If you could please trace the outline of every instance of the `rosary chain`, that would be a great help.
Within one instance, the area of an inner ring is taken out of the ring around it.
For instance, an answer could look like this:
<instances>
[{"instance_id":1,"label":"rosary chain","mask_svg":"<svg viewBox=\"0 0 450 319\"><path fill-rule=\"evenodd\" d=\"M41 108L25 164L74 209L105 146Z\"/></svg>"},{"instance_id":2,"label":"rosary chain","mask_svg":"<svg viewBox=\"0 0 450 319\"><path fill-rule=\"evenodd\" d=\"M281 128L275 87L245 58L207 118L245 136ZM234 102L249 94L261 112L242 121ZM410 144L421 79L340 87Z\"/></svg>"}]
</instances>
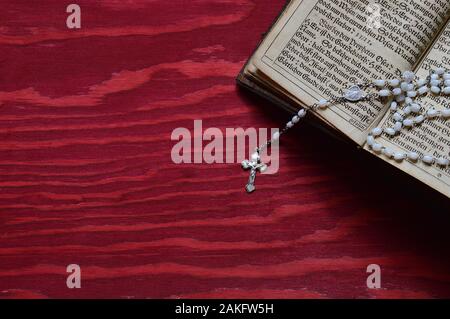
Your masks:
<instances>
[{"instance_id":1,"label":"rosary chain","mask_svg":"<svg viewBox=\"0 0 450 319\"><path fill-rule=\"evenodd\" d=\"M308 110L315 112L325 110L331 106L350 102L373 101L371 100L391 101L390 110L394 113L392 117L395 123L394 127L388 127L384 128L376 127L369 132L367 138L367 145L374 152L393 159L399 163L406 159L411 162L421 161L428 165L436 164L442 168L450 166L450 160L444 157L438 157L427 154L419 154L415 152L395 152L375 141L377 137L384 135L391 137L398 135L403 129L411 129L422 124L425 120L442 119L447 120L450 116L450 109L438 110L431 108L424 114L419 114L422 107L419 103L422 97L430 92L436 96L441 94L450 95L450 70L439 68L430 72L428 76L422 79L418 78L412 71L406 71L401 74L401 79L379 80L368 82L353 83L341 96L336 96L329 99L322 99L310 105L308 109L300 109L282 129L274 133L270 139L256 148L256 152L252 156L252 161L245 161L241 164L245 169L252 168L250 179L246 187L248 192L255 191L254 183L256 172L265 170L266 165L261 162L260 153L277 141L301 120L306 116ZM413 119L407 117L416 114ZM401 104L403 109L398 109Z\"/></svg>"}]
</instances>

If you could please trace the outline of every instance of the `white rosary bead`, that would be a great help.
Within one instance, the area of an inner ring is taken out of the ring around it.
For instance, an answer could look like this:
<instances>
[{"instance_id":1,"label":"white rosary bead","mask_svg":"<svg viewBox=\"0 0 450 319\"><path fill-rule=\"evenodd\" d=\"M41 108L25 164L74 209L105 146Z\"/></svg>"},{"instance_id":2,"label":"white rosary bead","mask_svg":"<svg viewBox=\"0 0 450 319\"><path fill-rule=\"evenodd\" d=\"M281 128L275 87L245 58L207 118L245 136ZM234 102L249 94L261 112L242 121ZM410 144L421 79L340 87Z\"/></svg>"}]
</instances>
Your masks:
<instances>
[{"instance_id":1,"label":"white rosary bead","mask_svg":"<svg viewBox=\"0 0 450 319\"><path fill-rule=\"evenodd\" d=\"M428 87L426 86L422 86L418 89L418 93L421 95L425 95L424 94L428 93Z\"/></svg>"},{"instance_id":2,"label":"white rosary bead","mask_svg":"<svg viewBox=\"0 0 450 319\"><path fill-rule=\"evenodd\" d=\"M437 68L435 71L435 73L439 75L443 75L445 72L446 71L445 68L439 67L441 68Z\"/></svg>"},{"instance_id":3,"label":"white rosary bead","mask_svg":"<svg viewBox=\"0 0 450 319\"><path fill-rule=\"evenodd\" d=\"M391 94L390 90L386 89L381 90L379 92L379 96L383 97L387 97Z\"/></svg>"},{"instance_id":4,"label":"white rosary bead","mask_svg":"<svg viewBox=\"0 0 450 319\"><path fill-rule=\"evenodd\" d=\"M413 98L417 96L417 92L415 91L408 91L407 94L408 97Z\"/></svg>"},{"instance_id":5,"label":"white rosary bead","mask_svg":"<svg viewBox=\"0 0 450 319\"><path fill-rule=\"evenodd\" d=\"M406 97L405 100L405 104L409 105L409 104L413 103L413 102L412 98L408 97Z\"/></svg>"},{"instance_id":6,"label":"white rosary bead","mask_svg":"<svg viewBox=\"0 0 450 319\"><path fill-rule=\"evenodd\" d=\"M430 86L435 86L439 87L440 86L442 82L439 80L431 80L430 82Z\"/></svg>"},{"instance_id":7,"label":"white rosary bead","mask_svg":"<svg viewBox=\"0 0 450 319\"><path fill-rule=\"evenodd\" d=\"M417 113L420 112L421 107L420 105L416 103L412 103L410 106L411 110L413 113Z\"/></svg>"},{"instance_id":8,"label":"white rosary bead","mask_svg":"<svg viewBox=\"0 0 450 319\"><path fill-rule=\"evenodd\" d=\"M434 109L429 109L426 114L427 114L428 119L429 118L433 118L437 116L438 115L438 111Z\"/></svg>"},{"instance_id":9,"label":"white rosary bead","mask_svg":"<svg viewBox=\"0 0 450 319\"><path fill-rule=\"evenodd\" d=\"M450 80L450 73L448 72L447 72L443 75L443 79L446 80Z\"/></svg>"},{"instance_id":10,"label":"white rosary bead","mask_svg":"<svg viewBox=\"0 0 450 319\"><path fill-rule=\"evenodd\" d=\"M407 158L412 161L415 162L419 159L419 154L415 152L410 152L407 154Z\"/></svg>"},{"instance_id":11,"label":"white rosary bead","mask_svg":"<svg viewBox=\"0 0 450 319\"><path fill-rule=\"evenodd\" d=\"M405 92L408 91L409 85L408 87L409 83L405 82L402 82L400 86L401 90Z\"/></svg>"},{"instance_id":12,"label":"white rosary bead","mask_svg":"<svg viewBox=\"0 0 450 319\"><path fill-rule=\"evenodd\" d=\"M397 79L393 79L389 81L389 85L393 87L397 87L400 83L401 82Z\"/></svg>"},{"instance_id":13,"label":"white rosary bead","mask_svg":"<svg viewBox=\"0 0 450 319\"><path fill-rule=\"evenodd\" d=\"M423 162L429 165L433 164L434 160L433 156L429 155L424 155L422 159Z\"/></svg>"},{"instance_id":14,"label":"white rosary bead","mask_svg":"<svg viewBox=\"0 0 450 319\"><path fill-rule=\"evenodd\" d=\"M439 94L440 92L440 88L437 86L431 86L430 91L431 89L431 92L435 94Z\"/></svg>"},{"instance_id":15,"label":"white rosary bead","mask_svg":"<svg viewBox=\"0 0 450 319\"><path fill-rule=\"evenodd\" d=\"M297 115L301 118L305 117L306 113L307 113L306 110L302 109L298 111Z\"/></svg>"},{"instance_id":16,"label":"white rosary bead","mask_svg":"<svg viewBox=\"0 0 450 319\"><path fill-rule=\"evenodd\" d=\"M378 143L374 143L372 146L372 150L377 153L380 153L382 150L382 145Z\"/></svg>"},{"instance_id":17,"label":"white rosary bead","mask_svg":"<svg viewBox=\"0 0 450 319\"><path fill-rule=\"evenodd\" d=\"M384 87L386 82L384 81L386 80L379 79L374 81L374 85L378 87Z\"/></svg>"},{"instance_id":18,"label":"white rosary bead","mask_svg":"<svg viewBox=\"0 0 450 319\"><path fill-rule=\"evenodd\" d=\"M446 86L443 90L443 93L446 95L450 95L450 86Z\"/></svg>"},{"instance_id":19,"label":"white rosary bead","mask_svg":"<svg viewBox=\"0 0 450 319\"><path fill-rule=\"evenodd\" d=\"M397 110L398 106L397 102L393 101L392 103L391 101L390 110L395 111Z\"/></svg>"},{"instance_id":20,"label":"white rosary bead","mask_svg":"<svg viewBox=\"0 0 450 319\"><path fill-rule=\"evenodd\" d=\"M404 71L402 75L402 79L407 82L412 82L414 80L415 76L415 74L411 71Z\"/></svg>"},{"instance_id":21,"label":"white rosary bead","mask_svg":"<svg viewBox=\"0 0 450 319\"><path fill-rule=\"evenodd\" d=\"M417 82L417 86L420 87L425 86L427 83L427 79L421 78L423 79L419 79Z\"/></svg>"},{"instance_id":22,"label":"white rosary bead","mask_svg":"<svg viewBox=\"0 0 450 319\"><path fill-rule=\"evenodd\" d=\"M437 164L441 166L448 166L449 164L449 160L445 158L438 158L436 161Z\"/></svg>"},{"instance_id":23,"label":"white rosary bead","mask_svg":"<svg viewBox=\"0 0 450 319\"><path fill-rule=\"evenodd\" d=\"M430 75L430 82L433 80L438 80L439 79L439 75L435 73L434 73Z\"/></svg>"},{"instance_id":24,"label":"white rosary bead","mask_svg":"<svg viewBox=\"0 0 450 319\"><path fill-rule=\"evenodd\" d=\"M275 141L279 140L280 136L280 133L279 132L275 132L272 137L272 140Z\"/></svg>"},{"instance_id":25,"label":"white rosary bead","mask_svg":"<svg viewBox=\"0 0 450 319\"><path fill-rule=\"evenodd\" d=\"M443 109L442 111L441 109L441 114L443 118L450 118L450 109Z\"/></svg>"},{"instance_id":26,"label":"white rosary bead","mask_svg":"<svg viewBox=\"0 0 450 319\"><path fill-rule=\"evenodd\" d=\"M367 143L369 147L370 145L370 147L374 144L375 140L373 136L372 135L368 135L367 138Z\"/></svg>"},{"instance_id":27,"label":"white rosary bead","mask_svg":"<svg viewBox=\"0 0 450 319\"><path fill-rule=\"evenodd\" d=\"M403 125L402 122L398 121L394 124L394 130L397 132L399 132L402 128Z\"/></svg>"},{"instance_id":28,"label":"white rosary bead","mask_svg":"<svg viewBox=\"0 0 450 319\"><path fill-rule=\"evenodd\" d=\"M403 125L406 127L412 127L413 125L413 120L409 119L405 119L403 122Z\"/></svg>"},{"instance_id":29,"label":"white rosary bead","mask_svg":"<svg viewBox=\"0 0 450 319\"><path fill-rule=\"evenodd\" d=\"M385 148L383 149L383 153L386 157L390 158L392 157L394 152L390 149L389 148Z\"/></svg>"},{"instance_id":30,"label":"white rosary bead","mask_svg":"<svg viewBox=\"0 0 450 319\"><path fill-rule=\"evenodd\" d=\"M394 136L396 134L396 130L395 132L394 128L385 128L384 131L385 133L391 136Z\"/></svg>"},{"instance_id":31,"label":"white rosary bead","mask_svg":"<svg viewBox=\"0 0 450 319\"><path fill-rule=\"evenodd\" d=\"M394 160L398 162L400 162L404 160L405 156L405 154L400 152L396 152L395 154L394 152Z\"/></svg>"},{"instance_id":32,"label":"white rosary bead","mask_svg":"<svg viewBox=\"0 0 450 319\"><path fill-rule=\"evenodd\" d=\"M409 115L411 112L411 108L408 106L404 108L403 111L405 115Z\"/></svg>"},{"instance_id":33,"label":"white rosary bead","mask_svg":"<svg viewBox=\"0 0 450 319\"><path fill-rule=\"evenodd\" d=\"M287 128L292 128L294 125L290 120L286 125Z\"/></svg>"},{"instance_id":34,"label":"white rosary bead","mask_svg":"<svg viewBox=\"0 0 450 319\"><path fill-rule=\"evenodd\" d=\"M422 123L425 119L426 118L422 115L419 115L414 118L414 123L418 124Z\"/></svg>"},{"instance_id":35,"label":"white rosary bead","mask_svg":"<svg viewBox=\"0 0 450 319\"><path fill-rule=\"evenodd\" d=\"M444 86L447 86L445 87L450 86L450 78L449 80L445 80L444 82Z\"/></svg>"},{"instance_id":36,"label":"white rosary bead","mask_svg":"<svg viewBox=\"0 0 450 319\"><path fill-rule=\"evenodd\" d=\"M319 100L318 104L319 108L324 109L328 107L329 105L329 104L328 100L324 99L320 99L322 100Z\"/></svg>"},{"instance_id":37,"label":"white rosary bead","mask_svg":"<svg viewBox=\"0 0 450 319\"><path fill-rule=\"evenodd\" d=\"M382 133L382 129L378 127L374 128L372 131L372 135L376 137L381 135Z\"/></svg>"},{"instance_id":38,"label":"white rosary bead","mask_svg":"<svg viewBox=\"0 0 450 319\"><path fill-rule=\"evenodd\" d=\"M400 113L396 112L395 114L394 112L393 119L396 121L403 121L404 118L403 117Z\"/></svg>"},{"instance_id":39,"label":"white rosary bead","mask_svg":"<svg viewBox=\"0 0 450 319\"><path fill-rule=\"evenodd\" d=\"M394 88L392 91L393 95L396 96L400 95L402 93L402 89L400 88Z\"/></svg>"},{"instance_id":40,"label":"white rosary bead","mask_svg":"<svg viewBox=\"0 0 450 319\"><path fill-rule=\"evenodd\" d=\"M296 124L297 123L298 123L300 119L297 115L295 116L291 119L292 123Z\"/></svg>"}]
</instances>

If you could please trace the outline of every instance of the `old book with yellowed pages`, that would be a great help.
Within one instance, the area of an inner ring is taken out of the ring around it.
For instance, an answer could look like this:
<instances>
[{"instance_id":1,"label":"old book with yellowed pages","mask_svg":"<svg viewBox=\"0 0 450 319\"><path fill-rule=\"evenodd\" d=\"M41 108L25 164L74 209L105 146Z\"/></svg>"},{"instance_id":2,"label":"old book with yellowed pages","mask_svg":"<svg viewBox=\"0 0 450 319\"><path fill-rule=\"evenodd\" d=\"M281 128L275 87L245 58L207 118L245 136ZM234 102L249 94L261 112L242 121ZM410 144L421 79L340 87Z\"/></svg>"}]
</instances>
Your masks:
<instances>
[{"instance_id":1,"label":"old book with yellowed pages","mask_svg":"<svg viewBox=\"0 0 450 319\"><path fill-rule=\"evenodd\" d=\"M238 78L239 83L256 91L289 111L297 111L301 108L307 108L321 99L342 95L342 90L348 84L377 79L392 79L406 70L413 70L417 75L426 77L432 68L441 67L450 69L450 2L446 0L377 1L375 6L368 1L344 0L292 0L287 5L249 60ZM311 110L320 124L345 137L371 153L412 176L450 198L450 166L443 167L410 161L395 162L373 152L366 145L367 134L375 127L385 127L392 124L392 114L389 110L389 104L373 100L337 105L322 111ZM412 151L422 154L433 154L437 156L450 156L450 121L438 120L404 131L395 137L383 136L381 142L394 150ZM427 95L420 100L425 110L432 107L438 110L450 107L450 97ZM372 23L375 16L377 24Z\"/></svg>"}]
</instances>

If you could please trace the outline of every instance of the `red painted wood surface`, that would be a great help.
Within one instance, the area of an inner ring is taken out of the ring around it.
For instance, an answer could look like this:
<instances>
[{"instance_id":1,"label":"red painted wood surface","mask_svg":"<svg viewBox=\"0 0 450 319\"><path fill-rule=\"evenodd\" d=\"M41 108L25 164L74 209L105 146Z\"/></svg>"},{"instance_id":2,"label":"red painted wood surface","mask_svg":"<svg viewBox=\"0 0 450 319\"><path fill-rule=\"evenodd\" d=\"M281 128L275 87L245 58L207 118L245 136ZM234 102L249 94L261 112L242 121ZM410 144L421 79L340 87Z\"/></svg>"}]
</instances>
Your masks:
<instances>
[{"instance_id":1,"label":"red painted wood surface","mask_svg":"<svg viewBox=\"0 0 450 319\"><path fill-rule=\"evenodd\" d=\"M65 26L67 1L2 1L0 20L0 297L49 297L78 298L82 297L161 298L187 297L316 298L346 297L351 298L450 297L449 236L450 218L448 200L410 178L351 146L338 141L306 123L283 140L280 174L257 177L257 192L249 196L242 190L249 175L236 164L195 164L175 165L171 160L171 131L178 127L193 128L193 119L202 119L204 127L232 128L239 127L276 127L289 118L265 102L235 87L235 76L283 5L283 0L112 1L76 1L82 8L82 30L68 30ZM366 286L366 266L373 263L382 267L382 290L369 290ZM66 288L66 265L77 263L82 267L82 289Z\"/></svg>"}]
</instances>

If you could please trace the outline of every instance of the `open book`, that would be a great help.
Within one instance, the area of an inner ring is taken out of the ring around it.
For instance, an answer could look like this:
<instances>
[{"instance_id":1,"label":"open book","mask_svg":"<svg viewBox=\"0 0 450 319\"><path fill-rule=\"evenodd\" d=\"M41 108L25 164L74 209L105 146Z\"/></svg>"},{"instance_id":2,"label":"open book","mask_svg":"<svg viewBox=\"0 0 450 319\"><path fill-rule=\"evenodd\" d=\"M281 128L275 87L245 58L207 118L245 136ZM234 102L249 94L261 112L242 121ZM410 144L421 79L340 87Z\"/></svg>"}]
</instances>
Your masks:
<instances>
[{"instance_id":1,"label":"open book","mask_svg":"<svg viewBox=\"0 0 450 319\"><path fill-rule=\"evenodd\" d=\"M426 77L432 69L439 67L450 69L450 0L412 0L407 2L394 0L377 1L375 7L367 1L347 0L292 0L286 6L238 77L238 83L255 91L291 112L296 112L300 108L306 108L321 99L342 95L343 90L351 83L396 78L403 70L414 70L419 77ZM371 152L365 143L368 132L375 127L393 126L389 105L375 100L355 103L343 103L324 110L312 111L318 122L356 143L362 148L383 159L450 198L450 167L443 168L418 162L405 161L398 163ZM394 137L383 136L378 142L395 151L414 151L418 153L450 158L450 121L439 120L425 122L411 130L406 130ZM428 94L420 100L424 112L431 107L437 109L450 108L450 96L437 97Z\"/></svg>"}]
</instances>

